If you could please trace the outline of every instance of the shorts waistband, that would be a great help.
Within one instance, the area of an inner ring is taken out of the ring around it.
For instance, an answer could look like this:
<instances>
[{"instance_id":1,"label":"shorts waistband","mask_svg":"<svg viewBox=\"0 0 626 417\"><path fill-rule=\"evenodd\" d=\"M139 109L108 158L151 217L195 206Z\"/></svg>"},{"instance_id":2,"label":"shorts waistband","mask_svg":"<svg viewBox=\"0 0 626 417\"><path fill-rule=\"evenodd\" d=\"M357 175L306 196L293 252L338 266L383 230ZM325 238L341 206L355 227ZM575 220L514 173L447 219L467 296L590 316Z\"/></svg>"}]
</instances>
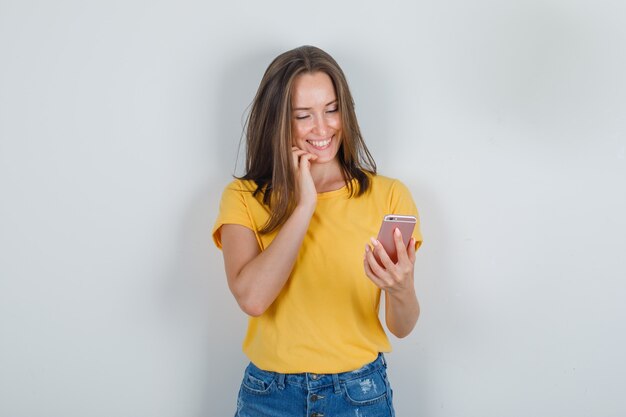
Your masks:
<instances>
[{"instance_id":1,"label":"shorts waistband","mask_svg":"<svg viewBox=\"0 0 626 417\"><path fill-rule=\"evenodd\" d=\"M290 374L284 374L262 370L250 362L249 367L255 368L257 371L274 375L280 388L286 384L304 387L311 389L334 385L336 388L338 383L352 380L363 377L387 366L383 353L379 353L377 359L356 370L333 374L300 373Z\"/></svg>"}]
</instances>

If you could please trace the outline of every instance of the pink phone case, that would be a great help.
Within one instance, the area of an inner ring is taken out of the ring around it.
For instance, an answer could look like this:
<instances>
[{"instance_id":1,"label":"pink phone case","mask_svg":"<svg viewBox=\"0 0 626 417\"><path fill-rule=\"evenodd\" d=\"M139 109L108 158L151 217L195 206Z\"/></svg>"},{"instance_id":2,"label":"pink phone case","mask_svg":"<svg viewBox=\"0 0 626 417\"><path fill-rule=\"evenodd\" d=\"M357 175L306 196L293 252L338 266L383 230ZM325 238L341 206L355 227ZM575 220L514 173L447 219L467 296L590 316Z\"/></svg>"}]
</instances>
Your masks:
<instances>
[{"instance_id":1,"label":"pink phone case","mask_svg":"<svg viewBox=\"0 0 626 417\"><path fill-rule=\"evenodd\" d=\"M411 237L416 224L416 217L408 215L395 215L391 214L384 217L377 239L383 246L390 258L394 263L397 262L397 253L393 234L395 229L398 228L402 235L405 247L408 246Z\"/></svg>"}]
</instances>

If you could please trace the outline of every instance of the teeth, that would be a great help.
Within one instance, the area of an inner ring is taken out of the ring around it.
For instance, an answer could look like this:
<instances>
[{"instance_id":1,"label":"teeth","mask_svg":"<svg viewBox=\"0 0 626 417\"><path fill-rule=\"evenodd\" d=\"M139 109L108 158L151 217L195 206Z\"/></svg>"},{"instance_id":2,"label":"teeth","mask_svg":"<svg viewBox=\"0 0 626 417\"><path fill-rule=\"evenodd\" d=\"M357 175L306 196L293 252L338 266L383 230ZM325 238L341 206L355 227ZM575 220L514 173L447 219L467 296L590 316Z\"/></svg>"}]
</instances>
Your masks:
<instances>
[{"instance_id":1,"label":"teeth","mask_svg":"<svg viewBox=\"0 0 626 417\"><path fill-rule=\"evenodd\" d=\"M309 140L308 142L317 147L323 147L329 144L331 140L329 139L321 141L313 141Z\"/></svg>"}]
</instances>

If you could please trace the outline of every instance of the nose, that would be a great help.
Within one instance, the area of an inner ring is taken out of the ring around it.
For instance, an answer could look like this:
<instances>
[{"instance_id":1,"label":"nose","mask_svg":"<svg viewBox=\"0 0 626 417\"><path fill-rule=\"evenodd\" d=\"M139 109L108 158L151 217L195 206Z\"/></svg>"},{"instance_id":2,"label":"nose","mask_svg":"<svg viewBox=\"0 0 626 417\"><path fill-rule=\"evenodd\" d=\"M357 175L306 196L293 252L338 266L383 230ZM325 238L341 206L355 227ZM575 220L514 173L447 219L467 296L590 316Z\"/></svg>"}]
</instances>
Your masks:
<instances>
[{"instance_id":1,"label":"nose","mask_svg":"<svg viewBox=\"0 0 626 417\"><path fill-rule=\"evenodd\" d=\"M320 136L326 136L328 132L328 124L324 117L323 116L319 116L315 118L314 133Z\"/></svg>"}]
</instances>

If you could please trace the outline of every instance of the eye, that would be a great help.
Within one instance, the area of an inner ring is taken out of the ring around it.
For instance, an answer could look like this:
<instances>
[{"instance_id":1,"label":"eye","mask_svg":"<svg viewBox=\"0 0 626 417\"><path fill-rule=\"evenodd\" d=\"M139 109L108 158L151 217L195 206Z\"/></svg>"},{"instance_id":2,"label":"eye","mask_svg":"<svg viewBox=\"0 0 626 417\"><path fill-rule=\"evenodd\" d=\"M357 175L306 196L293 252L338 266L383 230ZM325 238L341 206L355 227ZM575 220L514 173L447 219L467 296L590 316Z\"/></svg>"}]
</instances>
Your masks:
<instances>
[{"instance_id":1,"label":"eye","mask_svg":"<svg viewBox=\"0 0 626 417\"><path fill-rule=\"evenodd\" d=\"M338 111L338 108L337 107L327 110L327 113L334 113Z\"/></svg>"},{"instance_id":2,"label":"eye","mask_svg":"<svg viewBox=\"0 0 626 417\"><path fill-rule=\"evenodd\" d=\"M299 120L303 120L309 117L308 115L298 115L300 116L295 116L295 119Z\"/></svg>"}]
</instances>

